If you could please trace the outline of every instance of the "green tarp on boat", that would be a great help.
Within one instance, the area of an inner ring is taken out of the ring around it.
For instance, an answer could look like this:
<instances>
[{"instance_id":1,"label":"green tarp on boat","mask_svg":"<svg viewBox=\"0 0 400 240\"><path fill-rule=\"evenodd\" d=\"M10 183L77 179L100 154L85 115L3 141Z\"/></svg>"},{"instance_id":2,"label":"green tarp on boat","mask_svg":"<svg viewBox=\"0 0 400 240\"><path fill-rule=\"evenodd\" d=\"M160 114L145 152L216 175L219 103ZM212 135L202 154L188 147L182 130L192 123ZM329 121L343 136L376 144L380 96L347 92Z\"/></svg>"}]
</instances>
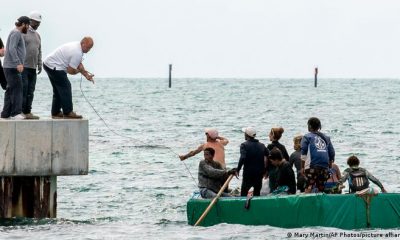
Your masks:
<instances>
[{"instance_id":1,"label":"green tarp on boat","mask_svg":"<svg viewBox=\"0 0 400 240\"><path fill-rule=\"evenodd\" d=\"M391 193L379 194L375 196L367 195L363 197L352 194L311 194L276 196L268 196L254 197L250 202L250 209L245 209L246 197L220 198L200 225L205 226L209 226L221 223L241 224L250 225L267 225L285 228L296 228L312 226L316 226L333 227L343 229L381 228L385 229L400 227L400 194ZM193 226L212 200L193 197L187 202L187 209L188 223Z\"/></svg>"}]
</instances>

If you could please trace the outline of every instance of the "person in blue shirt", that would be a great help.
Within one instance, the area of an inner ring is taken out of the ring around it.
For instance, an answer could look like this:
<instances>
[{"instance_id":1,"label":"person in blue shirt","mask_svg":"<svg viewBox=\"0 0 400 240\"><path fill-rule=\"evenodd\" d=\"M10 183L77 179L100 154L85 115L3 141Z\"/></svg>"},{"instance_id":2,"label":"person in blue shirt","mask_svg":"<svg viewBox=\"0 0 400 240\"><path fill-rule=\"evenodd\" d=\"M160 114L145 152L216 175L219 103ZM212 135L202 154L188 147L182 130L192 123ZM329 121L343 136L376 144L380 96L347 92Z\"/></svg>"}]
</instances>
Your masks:
<instances>
[{"instance_id":1,"label":"person in blue shirt","mask_svg":"<svg viewBox=\"0 0 400 240\"><path fill-rule=\"evenodd\" d=\"M329 137L324 134L320 132L321 128L321 123L319 119L315 117L311 117L308 121L308 129L309 133L305 134L302 139L301 144L302 173L304 173L307 179L305 193L309 193L313 191L318 192L323 192L325 187L325 183L329 176L328 170L330 165L334 160L335 156L335 151Z\"/></svg>"}]
</instances>

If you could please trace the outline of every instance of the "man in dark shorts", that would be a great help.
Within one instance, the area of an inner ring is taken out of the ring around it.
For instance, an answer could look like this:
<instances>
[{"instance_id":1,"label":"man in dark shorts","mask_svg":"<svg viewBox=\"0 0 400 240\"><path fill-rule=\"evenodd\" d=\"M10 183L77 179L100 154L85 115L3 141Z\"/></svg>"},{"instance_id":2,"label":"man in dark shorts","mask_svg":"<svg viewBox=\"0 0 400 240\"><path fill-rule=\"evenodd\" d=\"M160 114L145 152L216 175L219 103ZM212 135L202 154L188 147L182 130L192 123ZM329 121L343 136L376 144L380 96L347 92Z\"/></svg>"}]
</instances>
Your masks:
<instances>
[{"instance_id":1,"label":"man in dark shorts","mask_svg":"<svg viewBox=\"0 0 400 240\"><path fill-rule=\"evenodd\" d=\"M325 183L329 176L328 170L330 165L334 160L335 155L335 151L329 137L324 134L320 132L321 127L321 123L319 119L315 117L311 117L308 121L308 127L309 133L305 134L301 142L302 173L304 173L307 179L305 193L311 193L315 188L315 192L323 192L325 187Z\"/></svg>"}]
</instances>

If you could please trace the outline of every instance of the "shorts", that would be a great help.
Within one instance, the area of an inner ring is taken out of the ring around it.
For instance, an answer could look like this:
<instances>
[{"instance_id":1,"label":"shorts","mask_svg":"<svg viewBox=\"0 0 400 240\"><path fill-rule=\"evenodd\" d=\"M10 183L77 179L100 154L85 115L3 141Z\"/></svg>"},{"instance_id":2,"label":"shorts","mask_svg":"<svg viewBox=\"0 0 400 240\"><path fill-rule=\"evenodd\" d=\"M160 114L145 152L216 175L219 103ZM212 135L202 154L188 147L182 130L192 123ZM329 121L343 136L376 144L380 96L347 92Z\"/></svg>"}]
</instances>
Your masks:
<instances>
[{"instance_id":1,"label":"shorts","mask_svg":"<svg viewBox=\"0 0 400 240\"><path fill-rule=\"evenodd\" d=\"M329 177L329 173L327 168L315 167L309 167L311 168L305 170L305 175L307 179L306 185L306 189L309 188L317 190L314 192L324 192L325 184L325 183Z\"/></svg>"}]
</instances>

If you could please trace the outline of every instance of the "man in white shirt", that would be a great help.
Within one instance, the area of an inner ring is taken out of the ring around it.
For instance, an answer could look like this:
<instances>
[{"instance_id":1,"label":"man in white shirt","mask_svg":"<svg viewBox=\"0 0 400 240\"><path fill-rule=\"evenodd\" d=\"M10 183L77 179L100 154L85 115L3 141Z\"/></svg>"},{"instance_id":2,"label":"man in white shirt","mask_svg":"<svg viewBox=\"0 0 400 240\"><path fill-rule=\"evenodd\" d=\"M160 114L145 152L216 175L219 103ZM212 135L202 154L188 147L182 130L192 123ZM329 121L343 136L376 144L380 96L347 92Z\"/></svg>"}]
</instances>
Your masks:
<instances>
[{"instance_id":1,"label":"man in white shirt","mask_svg":"<svg viewBox=\"0 0 400 240\"><path fill-rule=\"evenodd\" d=\"M53 97L51 113L53 119L65 118L72 119L80 119L83 117L73 112L71 85L66 73L74 75L80 73L89 81L95 82L93 79L94 75L90 74L84 67L82 63L83 54L89 52L93 46L94 43L92 37L85 37L79 42L73 42L65 44L58 48L45 58L43 66L48 75L53 88Z\"/></svg>"}]
</instances>

